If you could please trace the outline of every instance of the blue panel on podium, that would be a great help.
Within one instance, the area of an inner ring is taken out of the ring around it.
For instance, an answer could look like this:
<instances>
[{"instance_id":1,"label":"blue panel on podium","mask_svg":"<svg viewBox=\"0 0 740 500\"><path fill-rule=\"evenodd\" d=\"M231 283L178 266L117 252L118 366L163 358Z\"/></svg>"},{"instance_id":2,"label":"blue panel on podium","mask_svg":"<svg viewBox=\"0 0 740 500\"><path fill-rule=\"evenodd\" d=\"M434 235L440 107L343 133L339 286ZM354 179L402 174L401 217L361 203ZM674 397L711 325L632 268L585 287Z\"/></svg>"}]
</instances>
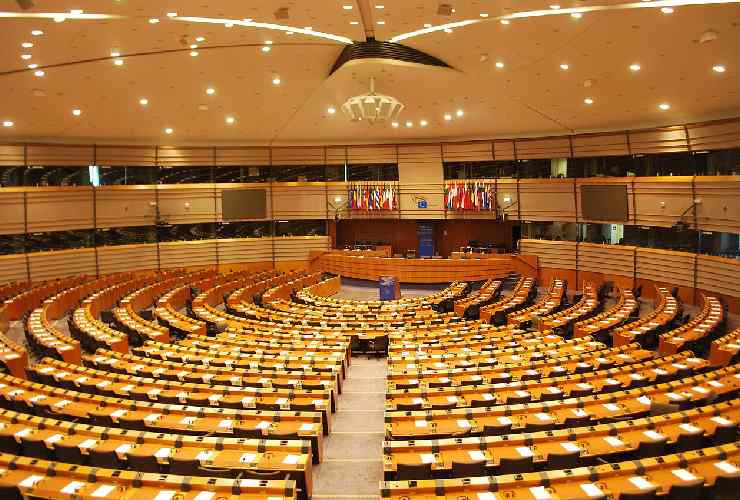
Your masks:
<instances>
[{"instance_id":1,"label":"blue panel on podium","mask_svg":"<svg viewBox=\"0 0 740 500\"><path fill-rule=\"evenodd\" d=\"M379 282L379 294L380 300L396 300L400 298L400 283L397 277L391 276L381 276Z\"/></svg>"}]
</instances>

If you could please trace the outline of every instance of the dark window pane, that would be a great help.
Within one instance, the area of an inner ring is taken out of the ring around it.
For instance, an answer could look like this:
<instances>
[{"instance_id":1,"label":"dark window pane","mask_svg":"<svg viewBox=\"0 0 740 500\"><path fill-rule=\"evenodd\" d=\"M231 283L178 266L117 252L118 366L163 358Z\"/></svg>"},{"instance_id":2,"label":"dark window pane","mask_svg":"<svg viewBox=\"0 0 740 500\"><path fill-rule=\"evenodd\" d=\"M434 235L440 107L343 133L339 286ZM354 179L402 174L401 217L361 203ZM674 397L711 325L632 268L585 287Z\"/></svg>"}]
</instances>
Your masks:
<instances>
[{"instance_id":1,"label":"dark window pane","mask_svg":"<svg viewBox=\"0 0 740 500\"><path fill-rule=\"evenodd\" d=\"M293 220L289 221L277 221L275 232L276 236L321 236L326 235L326 222L323 220Z\"/></svg>"},{"instance_id":2,"label":"dark window pane","mask_svg":"<svg viewBox=\"0 0 740 500\"><path fill-rule=\"evenodd\" d=\"M159 184L174 184L197 183L208 183L213 182L213 167L207 166L200 167L159 167Z\"/></svg>"},{"instance_id":3,"label":"dark window pane","mask_svg":"<svg viewBox=\"0 0 740 500\"><path fill-rule=\"evenodd\" d=\"M26 245L27 252L34 252L71 249L80 248L87 248L95 246L95 230L91 229L89 230L61 231L38 233L32 233L28 235Z\"/></svg>"}]
</instances>

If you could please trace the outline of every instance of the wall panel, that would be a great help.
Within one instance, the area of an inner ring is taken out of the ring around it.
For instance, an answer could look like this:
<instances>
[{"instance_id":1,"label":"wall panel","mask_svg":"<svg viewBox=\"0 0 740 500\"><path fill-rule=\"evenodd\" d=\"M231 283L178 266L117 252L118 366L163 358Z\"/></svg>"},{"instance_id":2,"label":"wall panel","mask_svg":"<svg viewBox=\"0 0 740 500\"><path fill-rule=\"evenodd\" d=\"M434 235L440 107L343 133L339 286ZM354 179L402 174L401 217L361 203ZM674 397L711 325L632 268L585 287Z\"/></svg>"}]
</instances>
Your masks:
<instances>
[{"instance_id":1,"label":"wall panel","mask_svg":"<svg viewBox=\"0 0 740 500\"><path fill-rule=\"evenodd\" d=\"M3 214L0 218L0 234L19 234L24 232L24 222L25 218L24 203L24 193L19 191L9 190L0 190L0 214Z\"/></svg>"},{"instance_id":2,"label":"wall panel","mask_svg":"<svg viewBox=\"0 0 740 500\"><path fill-rule=\"evenodd\" d=\"M95 160L97 165L102 166L144 166L151 167L156 166L157 151L155 146L97 146L95 150Z\"/></svg>"},{"instance_id":3,"label":"wall panel","mask_svg":"<svg viewBox=\"0 0 740 500\"><path fill-rule=\"evenodd\" d=\"M691 183L691 177L675 177L634 178L634 202L636 213L635 225L672 227L681 216L693 203ZM691 216L687 215L684 220L690 224L693 222Z\"/></svg>"},{"instance_id":4,"label":"wall panel","mask_svg":"<svg viewBox=\"0 0 740 500\"><path fill-rule=\"evenodd\" d=\"M137 270L150 270L158 268L157 249L157 244L139 244L135 245L128 245L97 247L100 274L107 274Z\"/></svg>"},{"instance_id":5,"label":"wall panel","mask_svg":"<svg viewBox=\"0 0 740 500\"><path fill-rule=\"evenodd\" d=\"M329 250L329 237L276 237L274 242L275 254L275 261L309 261L309 252L320 250Z\"/></svg>"},{"instance_id":6,"label":"wall panel","mask_svg":"<svg viewBox=\"0 0 740 500\"><path fill-rule=\"evenodd\" d=\"M159 186L159 209L161 217L170 224L202 223L215 221L218 207L215 186L211 184L200 185L194 184L185 185Z\"/></svg>"},{"instance_id":7,"label":"wall panel","mask_svg":"<svg viewBox=\"0 0 740 500\"><path fill-rule=\"evenodd\" d=\"M77 187L75 188L36 188L27 192L28 213L28 232L38 232L94 228L93 211L93 191L91 187Z\"/></svg>"},{"instance_id":8,"label":"wall panel","mask_svg":"<svg viewBox=\"0 0 740 500\"><path fill-rule=\"evenodd\" d=\"M602 245L587 243L580 243L578 247L578 269L581 271L633 277L635 270L635 247L623 246Z\"/></svg>"},{"instance_id":9,"label":"wall panel","mask_svg":"<svg viewBox=\"0 0 740 500\"><path fill-rule=\"evenodd\" d=\"M522 221L550 221L554 220L572 222L576 222L576 210L574 194L574 179L520 179L519 184L519 201Z\"/></svg>"},{"instance_id":10,"label":"wall panel","mask_svg":"<svg viewBox=\"0 0 740 500\"><path fill-rule=\"evenodd\" d=\"M483 141L466 143L442 144L442 157L444 162L459 162L482 161L489 161L493 160L493 142Z\"/></svg>"},{"instance_id":11,"label":"wall panel","mask_svg":"<svg viewBox=\"0 0 740 500\"><path fill-rule=\"evenodd\" d=\"M202 241L173 242L159 243L160 259L160 265L161 269L183 267L188 268L195 267L217 265L217 259L216 240L200 240Z\"/></svg>"},{"instance_id":12,"label":"wall panel","mask_svg":"<svg viewBox=\"0 0 740 500\"><path fill-rule=\"evenodd\" d=\"M554 137L552 138L524 139L520 139L516 141L516 149L517 159L541 159L564 158L571 156L571 149L569 137Z\"/></svg>"},{"instance_id":13,"label":"wall panel","mask_svg":"<svg viewBox=\"0 0 740 500\"><path fill-rule=\"evenodd\" d=\"M689 148L684 126L676 126L674 127L665 127L656 129L632 131L629 132L629 141L632 154L646 154L689 151Z\"/></svg>"},{"instance_id":14,"label":"wall panel","mask_svg":"<svg viewBox=\"0 0 740 500\"><path fill-rule=\"evenodd\" d=\"M80 166L85 167L90 165L94 165L95 157L93 145L52 145L34 144L27 147L27 165L54 166Z\"/></svg>"},{"instance_id":15,"label":"wall panel","mask_svg":"<svg viewBox=\"0 0 740 500\"><path fill-rule=\"evenodd\" d=\"M156 199L155 186L142 186L128 187L108 186L97 188L96 193L96 219L98 228L129 227L154 225L156 218Z\"/></svg>"},{"instance_id":16,"label":"wall panel","mask_svg":"<svg viewBox=\"0 0 740 500\"><path fill-rule=\"evenodd\" d=\"M96 276L95 249L90 248L88 249L79 249L45 252L41 252L28 254L32 281L36 282L64 276L77 275L83 275Z\"/></svg>"},{"instance_id":17,"label":"wall panel","mask_svg":"<svg viewBox=\"0 0 740 500\"><path fill-rule=\"evenodd\" d=\"M572 137L573 153L573 157L619 156L630 155L630 150L626 132L612 132L610 133L586 134L576 135Z\"/></svg>"},{"instance_id":18,"label":"wall panel","mask_svg":"<svg viewBox=\"0 0 740 500\"><path fill-rule=\"evenodd\" d=\"M494 156L494 160L514 160L516 157L516 148L514 140L496 140L493 142Z\"/></svg>"},{"instance_id":19,"label":"wall panel","mask_svg":"<svg viewBox=\"0 0 740 500\"><path fill-rule=\"evenodd\" d=\"M575 270L577 268L576 255L576 242L560 241L535 240L524 239L520 241L519 253L526 255L537 255L539 258L539 264L541 267L565 269L571 269Z\"/></svg>"},{"instance_id":20,"label":"wall panel","mask_svg":"<svg viewBox=\"0 0 740 500\"><path fill-rule=\"evenodd\" d=\"M25 165L25 146L21 145L0 145L0 166L21 166Z\"/></svg>"},{"instance_id":21,"label":"wall panel","mask_svg":"<svg viewBox=\"0 0 740 500\"><path fill-rule=\"evenodd\" d=\"M347 162L350 164L389 164L398 162L398 152L396 147L392 146L351 146L346 148Z\"/></svg>"},{"instance_id":22,"label":"wall panel","mask_svg":"<svg viewBox=\"0 0 740 500\"><path fill-rule=\"evenodd\" d=\"M704 255L697 255L697 288L707 290L718 292L722 294L740 298L740 261Z\"/></svg>"},{"instance_id":23,"label":"wall panel","mask_svg":"<svg viewBox=\"0 0 740 500\"><path fill-rule=\"evenodd\" d=\"M157 148L157 165L165 167L200 166L210 166L215 164L216 157L215 154L215 148L209 147L195 147L191 148L185 147L178 147L162 146Z\"/></svg>"},{"instance_id":24,"label":"wall panel","mask_svg":"<svg viewBox=\"0 0 740 500\"><path fill-rule=\"evenodd\" d=\"M15 254L13 255L0 255L0 283L4 283L22 281L27 281L28 277L27 271L26 254Z\"/></svg>"},{"instance_id":25,"label":"wall panel","mask_svg":"<svg viewBox=\"0 0 740 500\"><path fill-rule=\"evenodd\" d=\"M272 165L324 165L325 161L325 152L323 147L277 147L272 149Z\"/></svg>"},{"instance_id":26,"label":"wall panel","mask_svg":"<svg viewBox=\"0 0 740 500\"><path fill-rule=\"evenodd\" d=\"M234 264L246 262L261 262L263 261L272 262L273 259L272 254L273 243L272 238L255 238L253 239L223 239L217 240L217 245L219 256L219 262L221 265L228 264Z\"/></svg>"},{"instance_id":27,"label":"wall panel","mask_svg":"<svg viewBox=\"0 0 740 500\"><path fill-rule=\"evenodd\" d=\"M273 187L272 195L273 199L273 214L275 219L327 219L327 200L325 183L275 183Z\"/></svg>"},{"instance_id":28,"label":"wall panel","mask_svg":"<svg viewBox=\"0 0 740 500\"><path fill-rule=\"evenodd\" d=\"M218 166L266 166L270 165L270 161L271 153L269 148L265 147L217 147L215 151L215 164Z\"/></svg>"},{"instance_id":29,"label":"wall panel","mask_svg":"<svg viewBox=\"0 0 740 500\"><path fill-rule=\"evenodd\" d=\"M693 151L697 151L713 149L723 149L736 148L740 147L740 120L727 120L698 124L687 124L688 136Z\"/></svg>"},{"instance_id":30,"label":"wall panel","mask_svg":"<svg viewBox=\"0 0 740 500\"><path fill-rule=\"evenodd\" d=\"M695 177L695 198L702 201L696 208L698 226L704 230L734 233L740 233L740 176L719 176L715 177ZM693 223L693 214L688 218Z\"/></svg>"},{"instance_id":31,"label":"wall panel","mask_svg":"<svg viewBox=\"0 0 740 500\"><path fill-rule=\"evenodd\" d=\"M653 249L643 248L638 248L636 270L637 277L658 282L688 287L693 287L694 259L694 254Z\"/></svg>"}]
</instances>

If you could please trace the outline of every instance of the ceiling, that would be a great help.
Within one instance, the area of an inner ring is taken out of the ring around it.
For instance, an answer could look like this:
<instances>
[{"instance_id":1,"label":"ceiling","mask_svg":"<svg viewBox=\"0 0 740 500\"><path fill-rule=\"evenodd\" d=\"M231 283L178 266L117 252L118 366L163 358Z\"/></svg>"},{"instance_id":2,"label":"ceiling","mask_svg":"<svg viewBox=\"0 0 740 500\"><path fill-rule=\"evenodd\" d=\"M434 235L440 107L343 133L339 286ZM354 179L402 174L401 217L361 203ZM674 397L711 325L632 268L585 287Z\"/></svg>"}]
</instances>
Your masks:
<instances>
[{"instance_id":1,"label":"ceiling","mask_svg":"<svg viewBox=\"0 0 740 500\"><path fill-rule=\"evenodd\" d=\"M36 0L36 7L23 12L14 0L0 0L0 122L13 122L11 127L0 126L0 140L170 144L348 144L553 135L694 122L740 115L740 3L687 5L664 1L627 4L612 0L563 2L559 11L549 8L554 0L444 1L456 9L450 17L437 14L438 1L422 0L221 1L152 0ZM414 36L401 42L447 62L453 69L368 60L351 63L328 75L344 44L315 36L247 26L184 21L183 17L241 20L248 18L363 40L368 33L383 41L424 27L471 19L476 24ZM406 106L398 127L349 122L338 109L347 98L368 91L370 77L375 77L378 92L399 98ZM26 16L42 13L66 13L79 8L86 14L103 14L102 19L53 19ZM541 10L550 15L532 15L501 24L501 17ZM277 21L273 13L283 7L289 8L289 19ZM707 31L716 32L716 40L700 44L699 38ZM121 52L122 66L114 65L112 51ZM675 5L673 14L662 13L658 6ZM568 9L576 9L584 15L576 20ZM191 56L189 44L197 44L197 56ZM633 62L641 66L638 72L628 68ZM670 103L670 110L660 110L660 103ZM31 30L43 30L42 36L31 36ZM714 65L722 65L727 71L715 72ZM454 119L446 122L444 114L452 112ZM270 52L261 50L270 41ZM6 13L26 15L8 18ZM33 76L41 68L43 77Z\"/></svg>"}]
</instances>

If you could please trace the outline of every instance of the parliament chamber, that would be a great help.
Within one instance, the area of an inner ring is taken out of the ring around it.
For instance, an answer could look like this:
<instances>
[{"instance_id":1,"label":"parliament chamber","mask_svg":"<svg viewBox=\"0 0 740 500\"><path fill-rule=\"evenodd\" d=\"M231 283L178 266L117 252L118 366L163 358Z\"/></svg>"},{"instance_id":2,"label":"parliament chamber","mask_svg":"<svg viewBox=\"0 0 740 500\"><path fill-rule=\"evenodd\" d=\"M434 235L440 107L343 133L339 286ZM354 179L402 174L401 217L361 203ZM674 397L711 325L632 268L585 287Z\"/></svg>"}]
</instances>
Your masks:
<instances>
[{"instance_id":1,"label":"parliament chamber","mask_svg":"<svg viewBox=\"0 0 740 500\"><path fill-rule=\"evenodd\" d=\"M0 499L229 500L727 500L740 498L740 84L740 5L728 0L572 1L568 3L410 0L318 2L8 0L0 4L0 223Z\"/></svg>"}]
</instances>

